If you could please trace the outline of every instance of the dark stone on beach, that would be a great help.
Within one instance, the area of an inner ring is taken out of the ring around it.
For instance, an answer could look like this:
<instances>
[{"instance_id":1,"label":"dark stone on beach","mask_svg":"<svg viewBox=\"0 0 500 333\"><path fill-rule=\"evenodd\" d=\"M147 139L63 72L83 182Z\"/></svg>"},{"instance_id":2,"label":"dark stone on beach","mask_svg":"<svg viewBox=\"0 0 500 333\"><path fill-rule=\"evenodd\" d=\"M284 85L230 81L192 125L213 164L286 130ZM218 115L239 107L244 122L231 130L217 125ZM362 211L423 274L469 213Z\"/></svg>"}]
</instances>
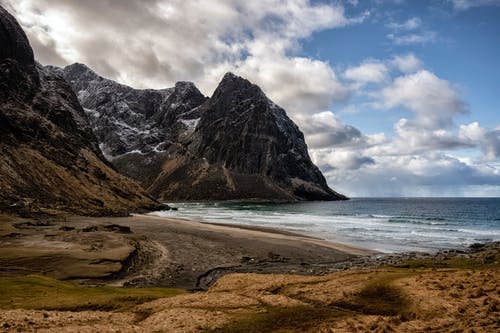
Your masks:
<instances>
[{"instance_id":1,"label":"dark stone on beach","mask_svg":"<svg viewBox=\"0 0 500 333\"><path fill-rule=\"evenodd\" d=\"M472 250L478 250L482 249L485 245L486 244L480 243L474 243L469 246L469 248Z\"/></svg>"},{"instance_id":2,"label":"dark stone on beach","mask_svg":"<svg viewBox=\"0 0 500 333\"><path fill-rule=\"evenodd\" d=\"M88 226L90 227L86 227L80 230L83 232L97 232L99 228L97 227L99 226Z\"/></svg>"},{"instance_id":3,"label":"dark stone on beach","mask_svg":"<svg viewBox=\"0 0 500 333\"><path fill-rule=\"evenodd\" d=\"M13 226L18 229L36 228L39 227L49 227L54 226L54 223L53 223L49 221L27 221L29 222L14 223Z\"/></svg>"},{"instance_id":4,"label":"dark stone on beach","mask_svg":"<svg viewBox=\"0 0 500 333\"><path fill-rule=\"evenodd\" d=\"M12 233L10 233L2 236L2 238L18 238L22 236L24 234L14 232Z\"/></svg>"},{"instance_id":5,"label":"dark stone on beach","mask_svg":"<svg viewBox=\"0 0 500 333\"><path fill-rule=\"evenodd\" d=\"M110 232L112 232L124 234L131 234L132 232L131 228L127 226L123 226L115 224L110 224L112 225L106 225L101 228L104 230Z\"/></svg>"},{"instance_id":6,"label":"dark stone on beach","mask_svg":"<svg viewBox=\"0 0 500 333\"><path fill-rule=\"evenodd\" d=\"M99 232L97 231L111 232L125 234L129 234L133 233L130 227L126 226L122 226L117 224L111 224L109 225L105 225L99 226L97 225L86 227L80 230L83 232Z\"/></svg>"}]
</instances>

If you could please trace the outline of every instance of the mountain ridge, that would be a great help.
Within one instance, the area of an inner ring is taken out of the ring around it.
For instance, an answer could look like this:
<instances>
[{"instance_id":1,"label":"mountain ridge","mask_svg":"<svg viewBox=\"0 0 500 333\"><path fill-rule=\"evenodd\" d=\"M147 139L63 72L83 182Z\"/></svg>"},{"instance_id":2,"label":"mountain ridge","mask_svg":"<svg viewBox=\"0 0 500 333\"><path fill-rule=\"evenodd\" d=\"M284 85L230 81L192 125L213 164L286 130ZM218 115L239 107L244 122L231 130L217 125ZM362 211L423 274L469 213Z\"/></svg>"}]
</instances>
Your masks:
<instances>
[{"instance_id":1,"label":"mountain ridge","mask_svg":"<svg viewBox=\"0 0 500 333\"><path fill-rule=\"evenodd\" d=\"M70 83L85 109L104 153L120 172L139 181L149 193L160 200L255 200L278 201L313 200L342 200L346 197L330 189L320 171L310 160L303 134L282 108L273 103L258 86L232 73L226 73L211 98L204 97L193 83L179 82L174 87L161 90L135 89L101 77L85 65L75 64L57 70Z\"/></svg>"}]
</instances>

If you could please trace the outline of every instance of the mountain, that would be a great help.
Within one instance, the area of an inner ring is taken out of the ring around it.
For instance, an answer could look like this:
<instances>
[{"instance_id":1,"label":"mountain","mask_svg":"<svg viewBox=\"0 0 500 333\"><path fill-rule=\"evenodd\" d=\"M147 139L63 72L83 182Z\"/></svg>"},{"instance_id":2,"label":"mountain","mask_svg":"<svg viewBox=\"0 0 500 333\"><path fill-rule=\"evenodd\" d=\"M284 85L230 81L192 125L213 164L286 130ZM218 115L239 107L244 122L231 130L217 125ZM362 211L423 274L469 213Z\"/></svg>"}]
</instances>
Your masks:
<instances>
[{"instance_id":1,"label":"mountain","mask_svg":"<svg viewBox=\"0 0 500 333\"><path fill-rule=\"evenodd\" d=\"M105 155L120 172L141 182L150 194L161 200L262 200L283 201L306 200L341 200L347 198L330 189L320 171L310 160L303 134L288 116L284 110L269 100L259 87L242 78L230 73L226 74L210 99L205 98L192 83L180 82L173 88L158 90L137 90L101 77L83 64L73 64L63 69L52 67L47 69L63 76L71 85L85 109Z\"/></svg>"},{"instance_id":2,"label":"mountain","mask_svg":"<svg viewBox=\"0 0 500 333\"><path fill-rule=\"evenodd\" d=\"M118 173L102 154L86 115L71 87L59 76L53 74L36 64L30 44L24 32L13 16L0 6L0 200L0 212L26 214L63 211L86 215L121 214L132 210L158 208L159 204L148 195L137 183Z\"/></svg>"},{"instance_id":3,"label":"mountain","mask_svg":"<svg viewBox=\"0 0 500 333\"><path fill-rule=\"evenodd\" d=\"M106 156L117 156L134 151L148 152L161 149L160 145L166 140L165 134L181 119L189 120L200 116L195 112L188 112L202 104L206 99L191 82L178 82L175 87L161 90L146 89L142 90L134 89L99 76L86 66L82 64L72 64L63 70L56 67L46 66L47 70L63 76L65 80L71 84L87 114L95 134L101 144L101 148Z\"/></svg>"},{"instance_id":4,"label":"mountain","mask_svg":"<svg viewBox=\"0 0 500 333\"><path fill-rule=\"evenodd\" d=\"M269 100L259 87L240 77L228 72L224 77L211 98L199 108L201 116L197 126L184 144L188 154L180 154L163 166L163 170L168 172L158 178L149 188L149 193L161 198L202 199L209 198L221 200L233 199L296 200L321 200L344 199L344 197L330 189L320 171L310 160L304 137L300 130L286 114L284 110ZM182 180L190 176L190 190L185 186L180 186Z\"/></svg>"},{"instance_id":5,"label":"mountain","mask_svg":"<svg viewBox=\"0 0 500 333\"><path fill-rule=\"evenodd\" d=\"M178 82L174 87L160 90L144 89L135 89L101 77L83 64L74 64L61 69L50 65L45 68L53 73L61 75L73 88L83 106L104 154L115 166L121 173L137 180L146 188L150 186L162 171L162 166L172 153L177 153L180 149L179 143L183 140L199 119L200 114L197 108L207 100L191 82Z\"/></svg>"}]
</instances>

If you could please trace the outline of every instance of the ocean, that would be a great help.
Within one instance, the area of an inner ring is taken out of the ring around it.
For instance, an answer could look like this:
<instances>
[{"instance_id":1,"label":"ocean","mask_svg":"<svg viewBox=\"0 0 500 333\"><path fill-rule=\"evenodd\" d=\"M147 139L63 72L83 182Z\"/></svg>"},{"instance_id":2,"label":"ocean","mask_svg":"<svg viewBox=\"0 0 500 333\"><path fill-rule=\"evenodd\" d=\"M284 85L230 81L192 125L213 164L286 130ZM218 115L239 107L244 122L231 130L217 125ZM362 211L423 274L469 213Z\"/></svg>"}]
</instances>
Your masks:
<instances>
[{"instance_id":1,"label":"ocean","mask_svg":"<svg viewBox=\"0 0 500 333\"><path fill-rule=\"evenodd\" d=\"M173 203L172 206L178 207L178 211L163 211L150 213L151 215L181 218L199 221L271 227L300 233L336 242L349 244L386 253L394 253L412 251L420 251L433 252L444 249L462 248L474 243L500 240L500 198L355 198L347 201L284 203L280 204L262 203L211 202L195 203Z\"/></svg>"}]
</instances>

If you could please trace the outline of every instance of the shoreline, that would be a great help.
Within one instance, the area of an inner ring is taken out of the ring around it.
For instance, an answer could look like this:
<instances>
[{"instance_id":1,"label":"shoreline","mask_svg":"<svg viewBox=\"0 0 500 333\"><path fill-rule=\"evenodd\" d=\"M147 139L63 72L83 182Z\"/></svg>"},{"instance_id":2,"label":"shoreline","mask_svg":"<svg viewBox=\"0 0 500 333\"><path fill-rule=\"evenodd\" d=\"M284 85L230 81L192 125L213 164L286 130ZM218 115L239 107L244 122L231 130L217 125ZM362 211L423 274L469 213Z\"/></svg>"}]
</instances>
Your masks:
<instances>
[{"instance_id":1,"label":"shoreline","mask_svg":"<svg viewBox=\"0 0 500 333\"><path fill-rule=\"evenodd\" d=\"M280 205L234 205L223 203L210 203L186 202L174 204L178 211L153 212L152 215L200 220L209 223L238 224L276 228L320 238L336 243L341 243L384 253L421 252L436 252L448 249L461 249L477 242L500 241L500 230L495 219L495 208L497 201L483 200L478 201L455 198L433 201L422 198L413 198L409 200L397 198L354 198L354 202L346 203L304 202L280 207ZM420 207L420 211L414 210L413 205Z\"/></svg>"},{"instance_id":2,"label":"shoreline","mask_svg":"<svg viewBox=\"0 0 500 333\"><path fill-rule=\"evenodd\" d=\"M271 227L259 225L250 225L235 223L214 222L210 221L203 221L188 217L149 215L151 213L143 214L137 214L135 213L130 216L137 216L147 218L184 221L188 222L199 223L203 225L209 225L268 233L299 237L318 241L326 246L334 248L355 255L374 255L393 256L404 255L409 253L422 254L435 254L444 251L465 250L471 245L444 246L440 247L436 246L431 247L429 246L425 247L422 245L392 245L388 243L383 243L371 242L366 244L370 246L364 246L353 241L349 241L337 239L326 239L319 236L318 233L303 231L293 231L282 228L271 226ZM497 240L493 240L485 243L492 243L497 242Z\"/></svg>"},{"instance_id":3,"label":"shoreline","mask_svg":"<svg viewBox=\"0 0 500 333\"><path fill-rule=\"evenodd\" d=\"M172 287L193 290L206 290L224 275L236 273L287 274L318 276L354 269L375 269L388 265L397 265L407 261L432 259L445 260L453 255L466 256L470 248L446 250L435 253L426 252L382 253L273 228L202 222L178 218L171 218L137 214L129 217L86 217L74 216L63 219L36 220L0 217L0 277L33 274L43 275L65 280L73 280L81 284L135 287Z\"/></svg>"},{"instance_id":4,"label":"shoreline","mask_svg":"<svg viewBox=\"0 0 500 333\"><path fill-rule=\"evenodd\" d=\"M240 272L312 275L327 274L328 266L351 261L358 257L370 256L376 252L271 228L246 228L242 226L211 224L188 220L142 215L127 217L83 217L75 216L37 220L7 217L0 218L0 276L10 276L36 274L93 285L108 285L134 287L162 286L189 289L206 289L222 275Z\"/></svg>"},{"instance_id":5,"label":"shoreline","mask_svg":"<svg viewBox=\"0 0 500 333\"><path fill-rule=\"evenodd\" d=\"M188 222L208 226L213 226L215 230L220 230L220 231L236 229L241 230L244 232L250 232L249 235L254 235L254 233L262 233L263 236L268 237L284 238L282 236L295 238L341 251L353 255L366 255L381 254L383 253L375 250L358 247L353 244L333 241L314 236L272 227L254 226L239 224L235 224L212 222L207 222L181 217L165 217L143 214L132 214L132 217L136 216L145 219L152 218L169 222L177 221Z\"/></svg>"}]
</instances>

